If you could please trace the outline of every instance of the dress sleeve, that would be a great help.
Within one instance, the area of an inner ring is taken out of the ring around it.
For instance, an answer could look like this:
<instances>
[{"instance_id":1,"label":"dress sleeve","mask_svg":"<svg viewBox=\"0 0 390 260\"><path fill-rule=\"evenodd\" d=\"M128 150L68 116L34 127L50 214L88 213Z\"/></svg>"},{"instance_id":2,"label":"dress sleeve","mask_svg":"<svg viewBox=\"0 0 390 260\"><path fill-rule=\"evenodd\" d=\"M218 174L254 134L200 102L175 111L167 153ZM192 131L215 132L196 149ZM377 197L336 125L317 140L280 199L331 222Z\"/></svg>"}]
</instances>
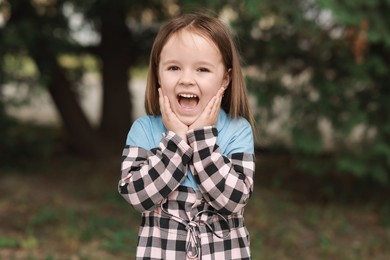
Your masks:
<instances>
[{"instance_id":1,"label":"dress sleeve","mask_svg":"<svg viewBox=\"0 0 390 260\"><path fill-rule=\"evenodd\" d=\"M132 136L137 136L138 141L132 140L128 136L127 143L122 153L121 174L121 178L119 182L118 189L119 193L139 212L151 211L169 195L174 190L178 187L185 177L187 173L187 167L192 155L192 150L190 146L173 132L169 132L162 137L158 147L149 149L138 144L144 142L147 137L146 135L142 137L141 128L138 132L132 129L128 135L131 136L132 131L137 133ZM133 126L136 128L140 126Z\"/></svg>"},{"instance_id":2,"label":"dress sleeve","mask_svg":"<svg viewBox=\"0 0 390 260\"><path fill-rule=\"evenodd\" d=\"M254 155L251 151L253 146L253 135L250 127L246 127L237 132L232 135L232 152L227 155L223 155L220 148L217 144L218 130L214 127L206 127L201 129L197 129L188 133L188 137L189 143L193 150L193 172L199 187L202 192L205 199L210 205L223 214L228 215L235 213L240 212L246 204L253 190L255 164L254 161ZM234 149L234 143L241 147L246 143L248 147Z\"/></svg>"}]
</instances>

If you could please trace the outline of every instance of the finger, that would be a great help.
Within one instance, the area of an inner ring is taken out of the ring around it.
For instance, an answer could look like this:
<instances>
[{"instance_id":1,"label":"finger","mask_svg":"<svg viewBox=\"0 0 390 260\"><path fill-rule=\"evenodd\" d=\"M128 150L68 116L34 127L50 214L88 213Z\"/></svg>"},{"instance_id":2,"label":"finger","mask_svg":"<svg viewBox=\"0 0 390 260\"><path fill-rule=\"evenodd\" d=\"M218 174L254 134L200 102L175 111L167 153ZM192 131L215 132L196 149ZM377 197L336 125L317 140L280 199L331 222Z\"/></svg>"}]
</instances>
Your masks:
<instances>
[{"instance_id":1,"label":"finger","mask_svg":"<svg viewBox=\"0 0 390 260\"><path fill-rule=\"evenodd\" d=\"M168 114L173 113L173 111L171 109L169 100L167 96L165 96L163 97L164 101L164 109L167 115Z\"/></svg>"},{"instance_id":2,"label":"finger","mask_svg":"<svg viewBox=\"0 0 390 260\"><path fill-rule=\"evenodd\" d=\"M209 102L205 109L205 114L210 115L212 112L216 102L217 98L215 95Z\"/></svg>"},{"instance_id":3,"label":"finger","mask_svg":"<svg viewBox=\"0 0 390 260\"><path fill-rule=\"evenodd\" d=\"M220 105L222 101L222 99L224 92L226 89L225 87L221 87L218 91L215 97L216 97L216 100L214 104L215 105L213 106L218 108Z\"/></svg>"},{"instance_id":4,"label":"finger","mask_svg":"<svg viewBox=\"0 0 390 260\"><path fill-rule=\"evenodd\" d=\"M216 97L216 99L213 105L213 107L212 111L215 113L217 111L219 111L220 105L221 107L222 99L224 92L226 89L225 87L221 87L218 91L215 97Z\"/></svg>"},{"instance_id":5,"label":"finger","mask_svg":"<svg viewBox=\"0 0 390 260\"><path fill-rule=\"evenodd\" d=\"M219 112L221 104L222 97L218 97L214 103L213 107L211 111L211 115L213 118L217 116Z\"/></svg>"},{"instance_id":6,"label":"finger","mask_svg":"<svg viewBox=\"0 0 390 260\"><path fill-rule=\"evenodd\" d=\"M221 97L215 97L214 103L213 104L209 112L208 116L208 120L210 125L214 125L215 124L219 114L220 105L221 101Z\"/></svg>"},{"instance_id":7,"label":"finger","mask_svg":"<svg viewBox=\"0 0 390 260\"><path fill-rule=\"evenodd\" d=\"M217 97L221 97L222 98L226 89L226 87L221 87L218 91L216 95Z\"/></svg>"},{"instance_id":8,"label":"finger","mask_svg":"<svg viewBox=\"0 0 390 260\"><path fill-rule=\"evenodd\" d=\"M171 109L169 100L167 96L165 96L163 91L160 87L159 92L160 96L159 98L160 106L160 110L162 117L163 115L163 120L170 120L171 116L171 113L173 113Z\"/></svg>"}]
</instances>

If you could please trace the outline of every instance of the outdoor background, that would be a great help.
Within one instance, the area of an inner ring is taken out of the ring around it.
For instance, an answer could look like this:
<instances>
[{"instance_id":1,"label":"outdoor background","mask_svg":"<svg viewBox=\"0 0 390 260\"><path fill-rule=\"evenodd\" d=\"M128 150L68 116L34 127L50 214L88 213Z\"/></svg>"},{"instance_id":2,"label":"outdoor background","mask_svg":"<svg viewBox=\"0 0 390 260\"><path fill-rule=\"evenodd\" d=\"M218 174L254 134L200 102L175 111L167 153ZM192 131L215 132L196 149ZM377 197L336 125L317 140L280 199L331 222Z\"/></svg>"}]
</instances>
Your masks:
<instances>
[{"instance_id":1,"label":"outdoor background","mask_svg":"<svg viewBox=\"0 0 390 260\"><path fill-rule=\"evenodd\" d=\"M257 123L255 191L245 211L246 223L250 232L253 259L390 259L390 2L386 0L212 0L187 1L183 0L145 1L119 0L0 0L0 259L134 259L140 216L117 193L121 154L127 132L133 120L144 113L143 102L149 52L156 32L165 21L186 12L208 13L217 16L231 28L242 56L243 69Z\"/></svg>"}]
</instances>

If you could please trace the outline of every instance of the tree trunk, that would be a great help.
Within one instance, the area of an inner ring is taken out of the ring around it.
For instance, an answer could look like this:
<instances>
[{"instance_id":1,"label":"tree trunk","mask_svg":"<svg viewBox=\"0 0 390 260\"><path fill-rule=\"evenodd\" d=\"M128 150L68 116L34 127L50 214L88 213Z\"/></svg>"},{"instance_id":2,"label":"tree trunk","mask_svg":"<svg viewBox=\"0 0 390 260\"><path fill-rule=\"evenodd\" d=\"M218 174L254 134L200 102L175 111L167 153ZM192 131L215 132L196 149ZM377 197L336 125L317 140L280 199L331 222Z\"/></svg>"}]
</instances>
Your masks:
<instances>
[{"instance_id":1,"label":"tree trunk","mask_svg":"<svg viewBox=\"0 0 390 260\"><path fill-rule=\"evenodd\" d=\"M103 150L107 145L104 141L92 127L87 119L78 102L75 94L71 88L71 82L66 77L63 70L57 65L52 71L52 75L48 85L49 92L61 116L65 129L69 136L71 145L75 151L93 157L105 155L105 151Z\"/></svg>"},{"instance_id":2,"label":"tree trunk","mask_svg":"<svg viewBox=\"0 0 390 260\"><path fill-rule=\"evenodd\" d=\"M100 48L100 55L102 62L103 94L103 98L102 115L100 128L103 135L118 145L123 146L127 132L132 122L131 113L132 111L131 98L128 86L129 78L130 56L129 31L125 24L126 16L124 8L119 8L114 4L108 2L101 19L101 34L102 40Z\"/></svg>"},{"instance_id":3,"label":"tree trunk","mask_svg":"<svg viewBox=\"0 0 390 260\"><path fill-rule=\"evenodd\" d=\"M12 14L6 28L16 28L16 35L20 34L29 53L35 62L42 78L47 79L47 86L52 98L61 117L65 129L70 141L71 146L75 152L91 156L104 155L103 147L107 146L103 140L98 134L98 131L92 128L78 102L75 94L72 90L72 83L66 76L63 69L58 64L57 59L59 52L54 46L57 42L52 35L47 33L49 27L47 17L38 15L31 2L26 0L26 4L22 5L22 1L14 1L12 4ZM25 33L26 28L35 33L29 35ZM60 24L52 25L54 29ZM59 17L53 21L57 21L62 19ZM27 23L30 27L26 27Z\"/></svg>"}]
</instances>

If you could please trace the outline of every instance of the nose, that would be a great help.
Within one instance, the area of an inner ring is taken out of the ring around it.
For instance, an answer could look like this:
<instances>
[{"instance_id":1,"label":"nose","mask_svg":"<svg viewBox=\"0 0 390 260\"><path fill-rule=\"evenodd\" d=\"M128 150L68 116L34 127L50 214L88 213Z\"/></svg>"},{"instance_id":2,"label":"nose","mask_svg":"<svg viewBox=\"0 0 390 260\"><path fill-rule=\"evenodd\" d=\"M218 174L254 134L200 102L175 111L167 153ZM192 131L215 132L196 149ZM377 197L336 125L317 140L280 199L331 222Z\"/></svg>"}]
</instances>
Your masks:
<instances>
[{"instance_id":1,"label":"nose","mask_svg":"<svg viewBox=\"0 0 390 260\"><path fill-rule=\"evenodd\" d=\"M195 81L193 76L191 72L189 71L183 71L179 80L179 84L182 85L186 86L195 85Z\"/></svg>"}]
</instances>

